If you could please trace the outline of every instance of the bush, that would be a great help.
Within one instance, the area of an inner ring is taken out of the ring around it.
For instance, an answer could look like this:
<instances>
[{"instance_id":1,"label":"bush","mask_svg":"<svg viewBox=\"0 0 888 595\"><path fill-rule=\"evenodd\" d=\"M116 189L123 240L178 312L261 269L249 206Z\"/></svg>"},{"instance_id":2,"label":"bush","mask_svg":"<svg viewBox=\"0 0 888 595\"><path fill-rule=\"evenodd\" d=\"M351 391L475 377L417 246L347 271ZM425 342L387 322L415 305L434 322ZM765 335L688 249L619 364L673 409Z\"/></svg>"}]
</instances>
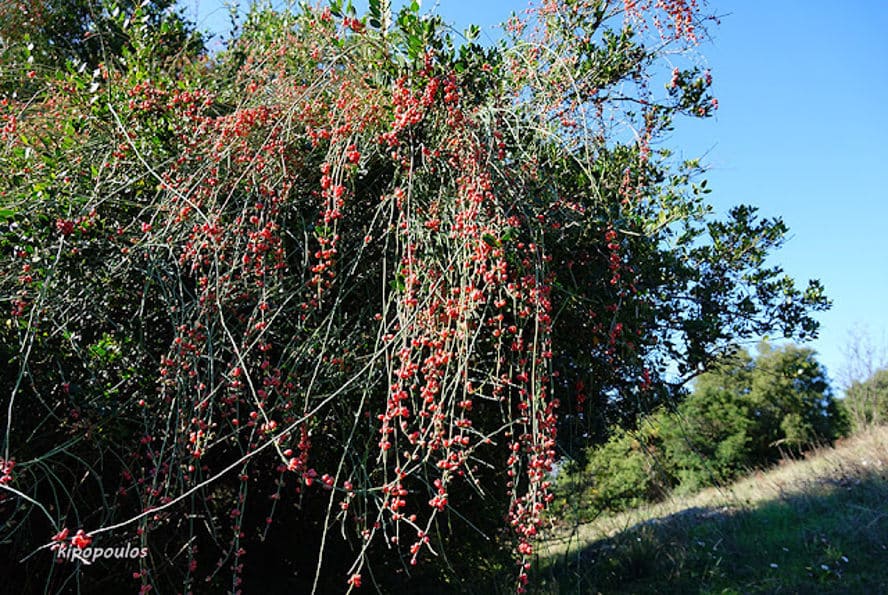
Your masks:
<instances>
[{"instance_id":1,"label":"bush","mask_svg":"<svg viewBox=\"0 0 888 595\"><path fill-rule=\"evenodd\" d=\"M630 430L614 427L611 435L602 445L587 450L585 462L572 461L560 470L556 487L556 503L554 516L565 518L570 521L589 521L604 513L621 511L665 498L678 481L673 467L664 448L663 429L667 421L668 415L660 413L646 417L638 430Z\"/></svg>"},{"instance_id":2,"label":"bush","mask_svg":"<svg viewBox=\"0 0 888 595\"><path fill-rule=\"evenodd\" d=\"M585 469L585 473L590 479L586 495L593 510L618 511L639 506L644 503L661 501L668 494L675 481L670 472L660 435L663 416L655 416L643 423L641 429L634 432L618 429L605 444L594 450Z\"/></svg>"},{"instance_id":3,"label":"bush","mask_svg":"<svg viewBox=\"0 0 888 595\"><path fill-rule=\"evenodd\" d=\"M776 349L763 342L756 358L741 350L733 352L696 380L693 391L672 411L663 410L646 418L634 433L613 427L611 436L605 443L587 451L588 465L581 470L577 467L568 470L568 477L560 478L559 491L562 498L571 500L570 492L582 492L579 506L587 517L606 510L617 511L660 500L672 487L686 493L731 481L751 469L770 465L785 455L795 455L815 446L831 443L848 431L847 416L831 393L823 367L815 360L813 351L790 345Z\"/></svg>"},{"instance_id":4,"label":"bush","mask_svg":"<svg viewBox=\"0 0 888 595\"><path fill-rule=\"evenodd\" d=\"M169 7L164 3L124 3L93 21L108 42L101 57L90 42L79 64L37 46L50 59L35 69L28 44L2 20L1 40L20 44L4 55L0 123L0 297L8 314L0 329L8 418L2 462L3 534L13 560L92 542L101 548L131 540L149 551L136 570L115 567L102 574L32 556L14 573L22 590L139 586L160 591L262 589L280 579L289 590L331 592L372 582L382 590L400 588L418 572L450 585L472 575L480 554L494 558L490 572L516 567L515 587L521 589L550 492L558 445L582 451L591 428L634 424L638 415L672 396L665 361L691 376L728 342L776 329L796 338L817 332L813 313L829 306L816 280L802 290L761 263L787 233L780 219L759 219L751 207L735 207L723 222L710 219L699 162L677 162L655 143L679 117L712 115L711 76L676 55L695 43L695 23L702 23L692 2L626 4L622 13L610 2L545 2L525 23L515 18L503 43L490 49L449 34L440 19L422 15L416 2L393 15L377 0L362 19L342 4L280 12L254 6L231 45L213 58L193 47L191 29L173 18L155 24L181 43L170 48L144 7ZM666 54L674 70L666 87L650 84ZM645 470L628 464L621 472L633 480ZM754 298L744 289L756 278Z\"/></svg>"},{"instance_id":5,"label":"bush","mask_svg":"<svg viewBox=\"0 0 888 595\"><path fill-rule=\"evenodd\" d=\"M888 369L877 370L870 378L860 382L854 382L846 391L844 403L854 425L855 431L863 429L871 425L883 424L888 422Z\"/></svg>"},{"instance_id":6,"label":"bush","mask_svg":"<svg viewBox=\"0 0 888 595\"><path fill-rule=\"evenodd\" d=\"M752 465L750 449L751 438L750 433L753 425L748 404L733 391L714 388L704 389L699 386L675 413L663 416L663 430L665 455L674 469L682 491L694 491L702 487L730 481Z\"/></svg>"}]
</instances>

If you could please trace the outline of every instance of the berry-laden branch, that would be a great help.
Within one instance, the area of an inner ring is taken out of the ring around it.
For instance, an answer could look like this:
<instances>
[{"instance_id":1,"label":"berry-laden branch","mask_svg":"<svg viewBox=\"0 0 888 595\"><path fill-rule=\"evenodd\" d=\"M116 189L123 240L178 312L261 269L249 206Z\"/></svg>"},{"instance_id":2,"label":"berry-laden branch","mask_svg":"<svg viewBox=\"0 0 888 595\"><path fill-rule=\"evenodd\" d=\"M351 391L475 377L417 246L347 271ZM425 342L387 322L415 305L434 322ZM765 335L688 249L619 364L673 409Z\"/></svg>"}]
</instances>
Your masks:
<instances>
[{"instance_id":1,"label":"berry-laden branch","mask_svg":"<svg viewBox=\"0 0 888 595\"><path fill-rule=\"evenodd\" d=\"M109 566L107 584L138 586L142 591L256 590L276 576L296 590L334 592L370 585L384 591L422 583L469 580L488 559L491 579L526 589L558 458L607 417L630 423L641 407L667 398L666 361L692 372L730 338L778 323L791 331L817 329L807 313L825 305L815 286L802 296L761 263L786 230L778 222L757 222L747 209L731 224L706 228L705 187L695 185L696 164L674 164L656 143L679 115L708 116L715 109L709 73L691 67L670 72L705 24L694 2L548 1L507 25L507 39L495 47L455 42L439 20L410 5L395 16L380 2L361 20L340 3L293 12L254 8L229 46L217 55L152 53L150 35L131 33L127 55L29 80L30 98L10 94L2 99L2 299L9 315L0 333L8 395L0 507L8 519L3 537L46 588L63 589L69 580L100 581L73 562L43 564L42 553L112 547L131 539L147 552L124 575ZM755 273L763 288L755 302L741 302L749 328L736 323L741 283ZM723 231L732 241L706 252L698 240L706 229ZM120 35L138 20L123 16Z\"/></svg>"}]
</instances>

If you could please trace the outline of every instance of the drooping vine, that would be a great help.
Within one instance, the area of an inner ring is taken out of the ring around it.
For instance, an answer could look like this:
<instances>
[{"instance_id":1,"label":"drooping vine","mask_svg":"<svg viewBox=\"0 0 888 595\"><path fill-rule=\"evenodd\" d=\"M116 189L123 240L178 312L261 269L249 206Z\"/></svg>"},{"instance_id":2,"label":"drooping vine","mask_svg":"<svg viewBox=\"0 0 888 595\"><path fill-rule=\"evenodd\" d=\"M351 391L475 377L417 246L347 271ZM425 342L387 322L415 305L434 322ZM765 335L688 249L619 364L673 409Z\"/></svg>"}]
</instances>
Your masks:
<instances>
[{"instance_id":1,"label":"drooping vine","mask_svg":"<svg viewBox=\"0 0 888 595\"><path fill-rule=\"evenodd\" d=\"M15 546L37 568L42 551L110 547L131 539L147 550L130 580L143 591L240 589L268 541L296 548L279 562L298 569L299 585L317 591L385 584L374 566L399 577L437 558L450 562L464 535L511 550L519 592L527 581L559 452L615 408L628 418L667 388L662 363L670 357L693 366L713 356L730 336L782 324L791 332L812 332L808 310L824 305L816 285L803 295L790 283L761 294L752 319L789 294L804 298L748 328L731 327L730 314L739 302L735 285L720 285L694 262L726 262L723 256L694 251L706 212L693 164L675 167L655 143L677 115L708 116L716 107L707 70L676 68L658 91L650 83L660 55L694 43L703 24L695 2L552 1L507 24L508 39L494 48L455 42L437 18L423 17L414 5L394 16L378 1L361 20L337 3L296 13L254 8L236 39L220 55L158 65L138 42L126 59L37 79L30 99L12 94L2 99L3 291L8 317L3 337L9 393L0 484L8 527L31 527ZM783 229L767 221L757 228L748 213L736 229L737 250L750 254L746 236L762 237L756 251L778 245ZM44 563L48 584L62 586L87 569ZM697 292L705 317L681 305L685 291ZM739 275L762 262L737 258L729 272ZM299 527L298 545L287 539Z\"/></svg>"}]
</instances>

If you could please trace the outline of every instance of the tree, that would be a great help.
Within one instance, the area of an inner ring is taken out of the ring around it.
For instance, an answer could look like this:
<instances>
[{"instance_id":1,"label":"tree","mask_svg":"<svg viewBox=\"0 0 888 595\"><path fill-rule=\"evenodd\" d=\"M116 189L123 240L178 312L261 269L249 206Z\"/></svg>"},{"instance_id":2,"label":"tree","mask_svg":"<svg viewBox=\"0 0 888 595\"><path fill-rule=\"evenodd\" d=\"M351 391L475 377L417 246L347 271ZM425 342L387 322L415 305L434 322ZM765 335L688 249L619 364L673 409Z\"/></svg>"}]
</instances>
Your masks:
<instances>
[{"instance_id":1,"label":"tree","mask_svg":"<svg viewBox=\"0 0 888 595\"><path fill-rule=\"evenodd\" d=\"M153 61L166 62L174 58L193 60L203 52L203 41L195 29L177 10L177 0L17 0L0 5L0 52L5 69L20 77L27 71L46 69L48 74L72 68L82 68L91 72L101 64L125 59L138 47L150 46ZM17 88L7 81L8 94Z\"/></svg>"},{"instance_id":2,"label":"tree","mask_svg":"<svg viewBox=\"0 0 888 595\"><path fill-rule=\"evenodd\" d=\"M588 449L586 467L568 466L567 477L560 482L560 495L569 502L580 498L576 508L589 514L608 510L617 511L662 499L672 488L685 492L694 492L702 487L729 482L753 468L767 467L786 454L799 454L821 444L829 444L848 432L848 422L843 406L833 398L824 369L815 359L813 350L790 345L777 348L762 342L754 359L746 350L739 349L719 359L710 370L695 379L692 392L673 408L665 407L644 418L636 431L628 432L615 426L607 443Z\"/></svg>"},{"instance_id":3,"label":"tree","mask_svg":"<svg viewBox=\"0 0 888 595\"><path fill-rule=\"evenodd\" d=\"M753 451L759 460L773 460L780 451L796 452L819 443L830 443L847 431L847 420L832 394L825 369L815 360L813 350L790 345L777 349L764 342L759 347L755 370L749 390L749 398L755 420Z\"/></svg>"},{"instance_id":4,"label":"tree","mask_svg":"<svg viewBox=\"0 0 888 595\"><path fill-rule=\"evenodd\" d=\"M854 424L855 429L862 429L871 425L884 424L888 419L888 369L881 369L865 380L852 383L846 390L845 403Z\"/></svg>"},{"instance_id":5,"label":"tree","mask_svg":"<svg viewBox=\"0 0 888 595\"><path fill-rule=\"evenodd\" d=\"M885 414L885 385L884 371L888 366L888 353L886 353L884 337L878 346L872 337L864 328L855 328L849 334L849 339L844 348L845 363L839 374L840 382L845 395L844 403L856 430L862 429L872 424L884 423L887 418Z\"/></svg>"},{"instance_id":6,"label":"tree","mask_svg":"<svg viewBox=\"0 0 888 595\"><path fill-rule=\"evenodd\" d=\"M722 359L714 368L696 379L692 394L677 408L677 414L668 420L664 431L669 457L680 472L681 481L688 490L701 485L731 480L746 469L768 465L787 453L797 454L819 444L829 444L847 432L847 421L844 411L832 395L825 369L816 361L813 350L790 345L776 348L763 341L754 360L744 349Z\"/></svg>"},{"instance_id":7,"label":"tree","mask_svg":"<svg viewBox=\"0 0 888 595\"><path fill-rule=\"evenodd\" d=\"M698 162L679 163L656 143L680 116L707 117L716 108L709 74L692 66L674 69L663 91L651 83L665 52L692 46L705 24L692 3L569 2L545 2L528 21L510 20L511 37L493 48L454 39L438 18L422 16L416 3L391 16L380 1L361 19L341 3L293 12L254 8L237 39L207 66L156 61L151 40L137 35L97 72L33 72L33 97L8 97L2 107L2 298L9 315L0 330L9 420L4 439L4 512L14 559L21 559L42 544L61 549L131 539L150 549L136 576L143 589L186 591L206 582L216 589L260 588L269 577L296 576L290 588L333 592L369 581L393 590L423 571L440 583L473 579L481 551L495 573L518 563L517 589L522 589L546 508L558 445L582 450L604 422L632 426L640 413L670 399L736 341L774 330L798 339L816 334L815 312L829 306L817 281L802 289L765 259L787 233L781 220L759 219L752 207L738 207L723 221L712 220ZM45 565L34 555L20 574L25 587L100 580L76 566ZM104 584L132 584L132 572L110 567Z\"/></svg>"},{"instance_id":8,"label":"tree","mask_svg":"<svg viewBox=\"0 0 888 595\"><path fill-rule=\"evenodd\" d=\"M672 412L663 416L661 423L665 454L682 491L693 492L701 487L730 481L746 470L756 465L764 465L767 461L755 459L751 447L755 440L754 429L757 423L753 401L749 397L758 362L744 350L736 350L719 359L712 369L695 379L692 391Z\"/></svg>"}]
</instances>

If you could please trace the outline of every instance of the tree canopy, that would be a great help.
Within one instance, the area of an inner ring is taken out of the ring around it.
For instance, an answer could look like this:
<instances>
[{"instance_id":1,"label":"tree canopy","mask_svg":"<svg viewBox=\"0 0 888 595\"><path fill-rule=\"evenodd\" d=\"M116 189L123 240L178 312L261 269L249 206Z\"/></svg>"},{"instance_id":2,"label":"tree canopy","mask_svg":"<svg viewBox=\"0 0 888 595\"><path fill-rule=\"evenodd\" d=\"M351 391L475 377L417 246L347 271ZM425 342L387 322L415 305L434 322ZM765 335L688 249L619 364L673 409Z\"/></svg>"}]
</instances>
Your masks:
<instances>
[{"instance_id":1,"label":"tree canopy","mask_svg":"<svg viewBox=\"0 0 888 595\"><path fill-rule=\"evenodd\" d=\"M190 22L184 19L177 10L176 0L17 0L4 3L0 10L0 51L4 52L4 66L8 67L18 59L24 58L29 65L64 70L67 62L76 67L83 65L91 70L101 64L122 60L142 42L138 38L151 38L151 48L160 58L172 56L179 52L199 53L202 49L201 39Z\"/></svg>"},{"instance_id":2,"label":"tree canopy","mask_svg":"<svg viewBox=\"0 0 888 595\"><path fill-rule=\"evenodd\" d=\"M754 359L742 350L726 358L695 382L693 394L679 407L680 417L687 421L686 438L676 449L693 458L694 452L715 463L715 472L723 478L731 478L745 467L767 465L788 454L795 454L821 444L829 444L848 431L848 422L844 411L833 395L825 368L816 361L813 350L790 345L777 348L762 342Z\"/></svg>"}]
</instances>

